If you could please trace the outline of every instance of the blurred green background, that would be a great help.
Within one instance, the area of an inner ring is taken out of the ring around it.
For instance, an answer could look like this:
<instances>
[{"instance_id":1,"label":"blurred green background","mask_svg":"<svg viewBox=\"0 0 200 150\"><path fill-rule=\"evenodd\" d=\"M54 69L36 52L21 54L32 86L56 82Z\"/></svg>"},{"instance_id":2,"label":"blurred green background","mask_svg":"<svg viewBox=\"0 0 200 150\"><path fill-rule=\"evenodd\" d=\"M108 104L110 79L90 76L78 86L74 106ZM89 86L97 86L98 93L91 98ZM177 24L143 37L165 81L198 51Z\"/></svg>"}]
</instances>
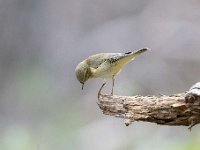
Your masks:
<instances>
[{"instance_id":1,"label":"blurred green background","mask_svg":"<svg viewBox=\"0 0 200 150\"><path fill-rule=\"evenodd\" d=\"M100 79L87 81L84 91L81 90L81 84L76 80L74 69L79 62L92 54L103 52L125 52L134 50L144 47L150 47L151 51L140 56L132 63L126 66L116 80L114 93L118 95L146 95L171 94L185 91L192 85L199 80L200 71L199 67L200 61L200 0L170 0L166 1L161 0L39 0L0 0L0 150L7 150L131 150L200 150L200 125L195 126L190 133L186 127L178 127L162 126L150 123L136 122L127 128L121 119L103 115L97 104L97 92L103 81ZM108 93L111 87L108 83L103 93Z\"/></svg>"}]
</instances>

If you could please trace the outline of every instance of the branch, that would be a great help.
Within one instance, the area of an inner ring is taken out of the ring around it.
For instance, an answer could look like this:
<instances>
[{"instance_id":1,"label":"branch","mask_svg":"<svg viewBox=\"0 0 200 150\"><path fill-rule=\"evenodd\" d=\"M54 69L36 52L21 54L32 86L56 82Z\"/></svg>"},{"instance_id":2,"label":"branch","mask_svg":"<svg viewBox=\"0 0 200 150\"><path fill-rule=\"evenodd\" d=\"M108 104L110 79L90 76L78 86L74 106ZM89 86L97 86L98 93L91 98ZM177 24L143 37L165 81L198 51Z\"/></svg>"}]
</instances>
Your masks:
<instances>
[{"instance_id":1,"label":"branch","mask_svg":"<svg viewBox=\"0 0 200 150\"><path fill-rule=\"evenodd\" d=\"M141 121L152 122L163 125L180 126L180 125L187 126L191 129L196 124L200 123L200 81L190 88L190 90L186 93L175 94L170 96L163 95L159 96L120 96L100 95L97 102L100 108L103 112L103 114L113 116L119 117L124 119L126 126L130 125L133 121Z\"/></svg>"}]
</instances>

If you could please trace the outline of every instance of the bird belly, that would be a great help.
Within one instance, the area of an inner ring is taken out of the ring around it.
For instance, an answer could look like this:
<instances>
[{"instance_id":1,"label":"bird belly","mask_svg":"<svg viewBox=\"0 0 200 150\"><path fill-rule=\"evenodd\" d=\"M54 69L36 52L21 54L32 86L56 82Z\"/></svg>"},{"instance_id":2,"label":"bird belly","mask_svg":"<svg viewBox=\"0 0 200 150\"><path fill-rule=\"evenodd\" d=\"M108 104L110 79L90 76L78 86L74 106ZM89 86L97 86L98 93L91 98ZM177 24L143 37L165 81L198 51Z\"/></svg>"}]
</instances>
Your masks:
<instances>
[{"instance_id":1,"label":"bird belly","mask_svg":"<svg viewBox=\"0 0 200 150\"><path fill-rule=\"evenodd\" d=\"M119 65L114 65L107 67L99 68L91 72L93 72L93 78L111 78L116 75L120 72L121 68Z\"/></svg>"}]
</instances>

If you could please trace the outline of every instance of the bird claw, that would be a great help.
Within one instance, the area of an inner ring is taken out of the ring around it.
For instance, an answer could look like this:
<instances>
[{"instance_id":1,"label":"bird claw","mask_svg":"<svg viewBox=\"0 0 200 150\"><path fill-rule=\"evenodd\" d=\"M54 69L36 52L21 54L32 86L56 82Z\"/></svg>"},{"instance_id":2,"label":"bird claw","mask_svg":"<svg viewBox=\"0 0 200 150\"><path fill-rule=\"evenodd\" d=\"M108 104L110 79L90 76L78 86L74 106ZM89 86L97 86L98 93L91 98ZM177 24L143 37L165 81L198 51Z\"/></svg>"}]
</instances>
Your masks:
<instances>
[{"instance_id":1,"label":"bird claw","mask_svg":"<svg viewBox=\"0 0 200 150\"><path fill-rule=\"evenodd\" d=\"M100 97L101 96L104 94L98 93L98 100Z\"/></svg>"},{"instance_id":2,"label":"bird claw","mask_svg":"<svg viewBox=\"0 0 200 150\"><path fill-rule=\"evenodd\" d=\"M98 100L100 97L101 96L103 95L101 92L106 83L104 82L99 90L98 95Z\"/></svg>"},{"instance_id":3,"label":"bird claw","mask_svg":"<svg viewBox=\"0 0 200 150\"><path fill-rule=\"evenodd\" d=\"M113 90L110 95L113 96Z\"/></svg>"}]
</instances>

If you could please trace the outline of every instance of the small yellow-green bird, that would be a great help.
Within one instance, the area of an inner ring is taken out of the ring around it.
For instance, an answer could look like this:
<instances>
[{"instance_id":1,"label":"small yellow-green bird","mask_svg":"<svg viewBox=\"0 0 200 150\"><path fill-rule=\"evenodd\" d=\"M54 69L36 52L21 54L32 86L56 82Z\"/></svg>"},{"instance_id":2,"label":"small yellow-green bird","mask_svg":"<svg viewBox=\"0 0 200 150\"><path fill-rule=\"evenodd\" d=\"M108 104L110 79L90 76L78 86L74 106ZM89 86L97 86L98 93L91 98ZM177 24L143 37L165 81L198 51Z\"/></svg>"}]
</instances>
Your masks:
<instances>
[{"instance_id":1,"label":"small yellow-green bird","mask_svg":"<svg viewBox=\"0 0 200 150\"><path fill-rule=\"evenodd\" d=\"M113 95L113 92L115 77L121 70L124 66L133 60L138 55L150 49L147 48L143 48L138 50L137 51L124 53L101 53L90 56L89 57L78 64L75 70L76 76L79 81L82 85L82 90L84 86L84 84L88 79L93 78L112 78L112 86L111 95ZM104 85L105 85L105 81L98 92L98 98L101 94L101 91Z\"/></svg>"}]
</instances>

